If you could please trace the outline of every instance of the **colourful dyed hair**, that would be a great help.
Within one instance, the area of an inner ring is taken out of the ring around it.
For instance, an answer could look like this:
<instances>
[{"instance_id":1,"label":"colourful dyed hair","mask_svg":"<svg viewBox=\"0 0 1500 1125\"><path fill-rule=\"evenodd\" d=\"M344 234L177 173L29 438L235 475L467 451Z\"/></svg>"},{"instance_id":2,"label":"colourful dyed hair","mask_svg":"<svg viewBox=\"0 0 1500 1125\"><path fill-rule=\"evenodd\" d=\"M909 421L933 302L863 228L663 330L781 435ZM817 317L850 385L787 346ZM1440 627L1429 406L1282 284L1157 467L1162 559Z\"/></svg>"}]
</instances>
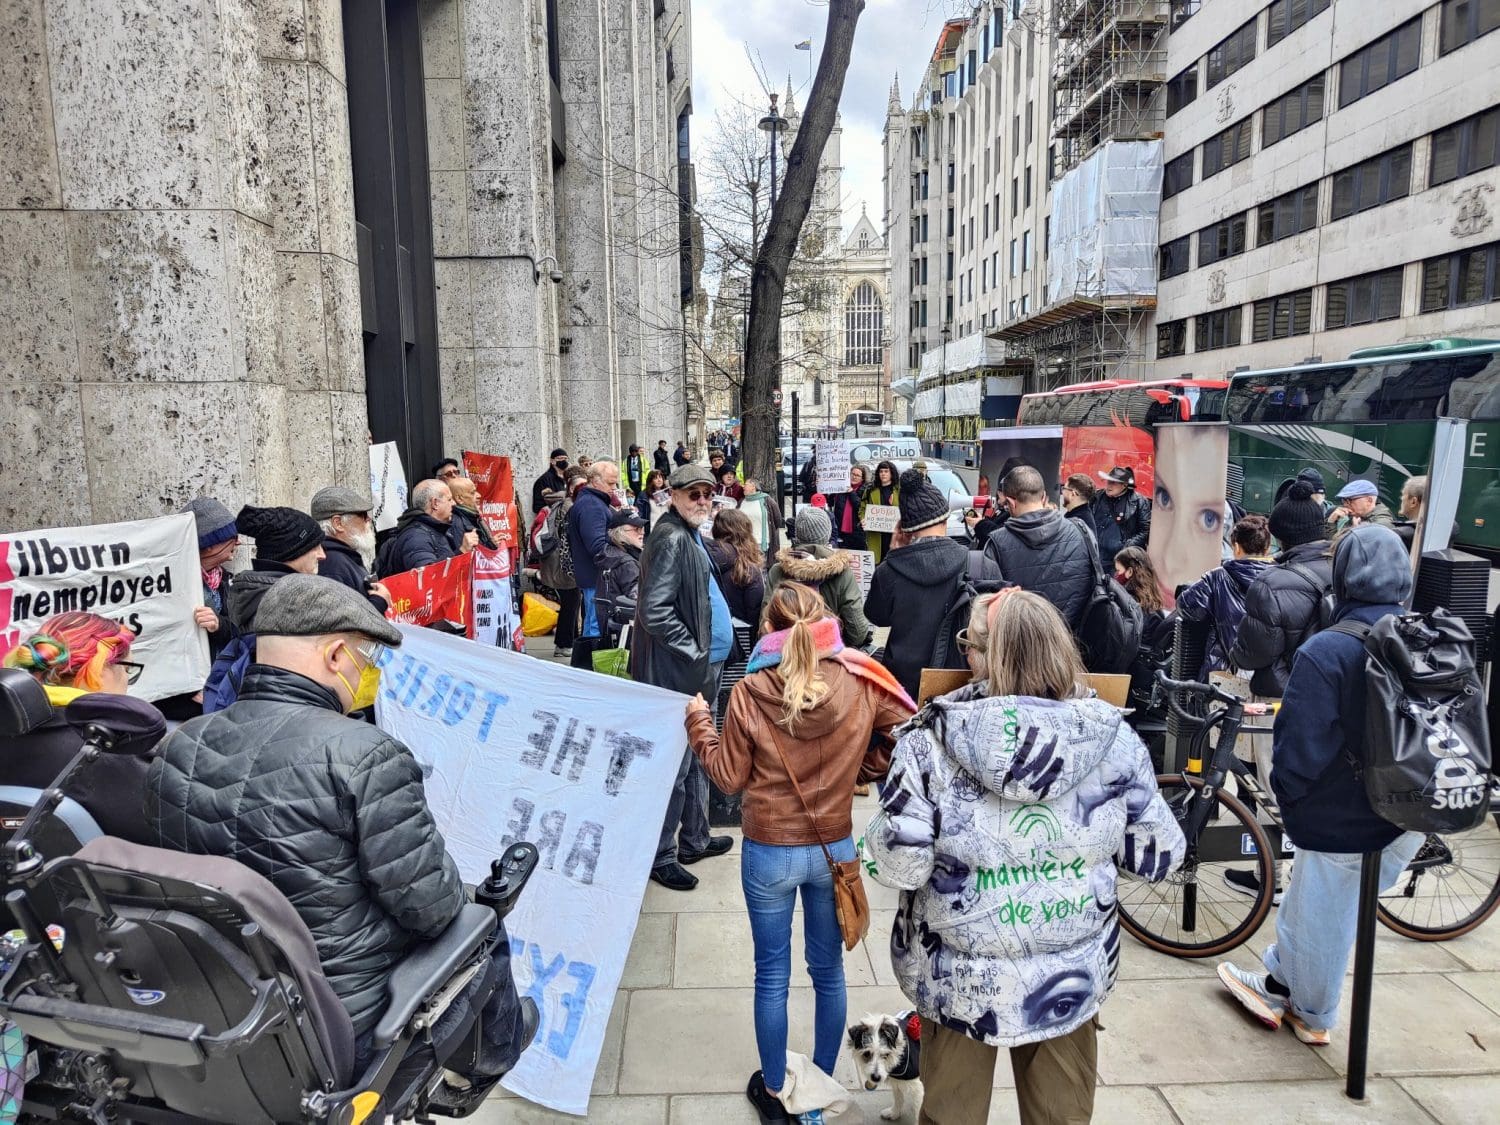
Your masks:
<instances>
[{"instance_id":1,"label":"colourful dyed hair","mask_svg":"<svg viewBox=\"0 0 1500 1125\"><path fill-rule=\"evenodd\" d=\"M39 630L4 657L4 666L25 669L43 682L76 687L86 691L100 691L104 667L127 658L135 634L129 628L113 620L92 613L70 612L52 617L43 623Z\"/></svg>"}]
</instances>

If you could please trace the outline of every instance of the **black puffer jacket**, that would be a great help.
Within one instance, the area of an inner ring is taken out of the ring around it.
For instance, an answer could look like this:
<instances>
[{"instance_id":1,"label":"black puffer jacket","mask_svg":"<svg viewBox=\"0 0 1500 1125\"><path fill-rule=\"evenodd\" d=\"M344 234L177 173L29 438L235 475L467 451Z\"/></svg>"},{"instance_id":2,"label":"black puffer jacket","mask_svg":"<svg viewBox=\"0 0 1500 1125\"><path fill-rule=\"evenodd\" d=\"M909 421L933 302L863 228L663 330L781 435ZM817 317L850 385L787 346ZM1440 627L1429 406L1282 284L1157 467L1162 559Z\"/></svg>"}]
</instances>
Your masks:
<instances>
[{"instance_id":1,"label":"black puffer jacket","mask_svg":"<svg viewBox=\"0 0 1500 1125\"><path fill-rule=\"evenodd\" d=\"M465 902L464 885L427 808L420 768L406 746L369 724L344 717L334 693L299 674L263 665L251 665L235 702L223 711L186 722L162 743L147 778L146 818L156 829L161 846L185 852L234 858L271 881L285 895L312 932L324 972L348 1010L357 1036L373 1026L386 1006L386 977L412 944L438 936Z\"/></svg>"},{"instance_id":2,"label":"black puffer jacket","mask_svg":"<svg viewBox=\"0 0 1500 1125\"><path fill-rule=\"evenodd\" d=\"M641 556L636 625L633 636L631 670L633 679L683 693L711 695L714 687L710 673L712 626L709 590L710 562L695 530L674 510L668 510L652 529Z\"/></svg>"},{"instance_id":3,"label":"black puffer jacket","mask_svg":"<svg viewBox=\"0 0 1500 1125\"><path fill-rule=\"evenodd\" d=\"M381 578L388 577L453 557L459 553L458 546L452 536L450 524L440 522L422 511L408 510L399 520L395 534L382 546L377 557L377 570Z\"/></svg>"},{"instance_id":4,"label":"black puffer jacket","mask_svg":"<svg viewBox=\"0 0 1500 1125\"><path fill-rule=\"evenodd\" d=\"M1076 519L1065 519L1056 509L1043 509L1010 517L1002 528L991 535L984 549L987 556L996 562L1005 581L1045 597L1055 605L1071 628L1076 628L1087 604L1095 577L1095 548L1085 525Z\"/></svg>"},{"instance_id":5,"label":"black puffer jacket","mask_svg":"<svg viewBox=\"0 0 1500 1125\"><path fill-rule=\"evenodd\" d=\"M1090 504L1094 532L1097 537L1102 559L1112 563L1115 555L1124 548L1133 546L1145 549L1148 543L1151 518L1151 503L1132 489L1114 499L1101 490Z\"/></svg>"},{"instance_id":6,"label":"black puffer jacket","mask_svg":"<svg viewBox=\"0 0 1500 1125\"><path fill-rule=\"evenodd\" d=\"M1232 646L1231 659L1236 667L1252 671L1251 689L1256 695L1279 698L1283 695L1295 652L1316 627L1322 593L1332 582L1332 561L1327 556L1329 541L1318 540L1293 547L1276 558L1276 565L1265 569L1250 585L1245 594L1245 612ZM1290 568L1296 563L1315 577L1317 584Z\"/></svg>"}]
</instances>

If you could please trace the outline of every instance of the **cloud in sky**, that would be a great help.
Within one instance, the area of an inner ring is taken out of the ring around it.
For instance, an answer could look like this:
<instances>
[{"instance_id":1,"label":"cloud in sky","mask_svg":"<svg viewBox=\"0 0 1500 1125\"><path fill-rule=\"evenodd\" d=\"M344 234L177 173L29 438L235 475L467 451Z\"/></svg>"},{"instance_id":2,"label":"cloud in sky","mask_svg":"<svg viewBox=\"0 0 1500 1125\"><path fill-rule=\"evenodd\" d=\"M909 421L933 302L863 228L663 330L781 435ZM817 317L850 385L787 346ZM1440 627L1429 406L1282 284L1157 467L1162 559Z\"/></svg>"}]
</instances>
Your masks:
<instances>
[{"instance_id":1,"label":"cloud in sky","mask_svg":"<svg viewBox=\"0 0 1500 1125\"><path fill-rule=\"evenodd\" d=\"M695 0L692 7L694 131L699 138L712 128L714 112L738 100L759 107L766 102L746 49L747 45L767 71L774 90L783 93L789 74L800 110L810 90L809 58L814 72L822 49L827 18L827 5L801 0ZM844 222L846 232L858 218L862 202L878 227L883 221L883 136L890 83L899 70L903 102L909 102L913 83L919 79L950 4L937 0L868 0L857 29L841 103ZM811 37L812 52L795 51L793 44Z\"/></svg>"}]
</instances>

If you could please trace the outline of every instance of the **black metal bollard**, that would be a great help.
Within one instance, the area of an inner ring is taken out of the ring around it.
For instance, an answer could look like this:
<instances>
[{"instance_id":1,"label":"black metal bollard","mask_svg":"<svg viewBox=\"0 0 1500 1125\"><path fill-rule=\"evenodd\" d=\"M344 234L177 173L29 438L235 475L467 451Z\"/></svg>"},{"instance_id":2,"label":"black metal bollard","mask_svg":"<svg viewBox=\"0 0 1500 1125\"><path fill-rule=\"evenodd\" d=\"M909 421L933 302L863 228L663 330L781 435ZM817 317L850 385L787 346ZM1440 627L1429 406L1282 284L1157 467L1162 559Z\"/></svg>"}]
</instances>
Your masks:
<instances>
[{"instance_id":1,"label":"black metal bollard","mask_svg":"<svg viewBox=\"0 0 1500 1125\"><path fill-rule=\"evenodd\" d=\"M1347 1063L1346 1096L1354 1100L1365 1100L1366 1086L1378 896L1382 851L1366 852L1362 859L1359 903L1357 921L1349 1048Z\"/></svg>"}]
</instances>

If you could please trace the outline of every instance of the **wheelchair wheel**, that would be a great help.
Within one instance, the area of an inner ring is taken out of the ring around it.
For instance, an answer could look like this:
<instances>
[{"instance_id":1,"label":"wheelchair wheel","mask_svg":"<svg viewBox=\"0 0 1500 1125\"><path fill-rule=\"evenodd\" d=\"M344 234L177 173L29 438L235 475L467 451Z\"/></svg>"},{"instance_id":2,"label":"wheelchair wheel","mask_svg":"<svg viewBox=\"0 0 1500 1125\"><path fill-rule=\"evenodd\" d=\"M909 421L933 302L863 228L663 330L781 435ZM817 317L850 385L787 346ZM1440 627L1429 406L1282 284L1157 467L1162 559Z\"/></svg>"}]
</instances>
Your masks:
<instances>
[{"instance_id":1,"label":"wheelchair wheel","mask_svg":"<svg viewBox=\"0 0 1500 1125\"><path fill-rule=\"evenodd\" d=\"M1500 908L1500 812L1469 831L1447 836L1429 835L1395 886L1380 897L1378 913L1381 922L1395 932L1410 939L1427 942L1447 941L1473 931Z\"/></svg>"},{"instance_id":2,"label":"wheelchair wheel","mask_svg":"<svg viewBox=\"0 0 1500 1125\"><path fill-rule=\"evenodd\" d=\"M1151 949L1185 958L1217 957L1235 948L1258 930L1272 907L1276 865L1272 846L1262 827L1238 798L1220 789L1212 798L1210 815L1199 838L1187 840L1187 856L1180 868L1156 885L1122 871L1117 882L1119 917L1125 930ZM1158 775L1158 787L1180 823L1201 799L1202 779L1178 775ZM1253 872L1258 880L1258 890L1252 894L1233 889L1224 879L1230 871Z\"/></svg>"}]
</instances>

